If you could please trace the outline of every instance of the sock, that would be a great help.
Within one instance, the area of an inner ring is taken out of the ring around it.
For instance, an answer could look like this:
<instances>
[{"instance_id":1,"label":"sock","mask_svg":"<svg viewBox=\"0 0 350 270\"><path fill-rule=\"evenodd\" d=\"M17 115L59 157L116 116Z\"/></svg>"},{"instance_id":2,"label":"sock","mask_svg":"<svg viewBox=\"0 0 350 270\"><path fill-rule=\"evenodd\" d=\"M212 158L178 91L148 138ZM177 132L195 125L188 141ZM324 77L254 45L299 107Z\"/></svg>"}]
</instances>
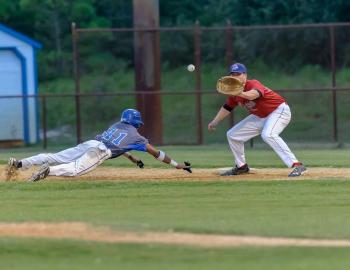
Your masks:
<instances>
[{"instance_id":1,"label":"sock","mask_svg":"<svg viewBox=\"0 0 350 270\"><path fill-rule=\"evenodd\" d=\"M294 167L302 165L302 163L300 162L296 162L292 164L292 167Z\"/></svg>"}]
</instances>

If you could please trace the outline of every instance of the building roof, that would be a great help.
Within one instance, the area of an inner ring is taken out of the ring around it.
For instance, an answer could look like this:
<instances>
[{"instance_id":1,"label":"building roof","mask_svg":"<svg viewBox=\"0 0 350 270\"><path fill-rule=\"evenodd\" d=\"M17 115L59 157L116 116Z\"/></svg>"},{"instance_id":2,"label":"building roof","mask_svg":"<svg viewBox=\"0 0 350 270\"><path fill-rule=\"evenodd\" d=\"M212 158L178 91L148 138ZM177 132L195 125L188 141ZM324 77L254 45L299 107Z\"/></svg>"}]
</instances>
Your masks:
<instances>
[{"instance_id":1,"label":"building roof","mask_svg":"<svg viewBox=\"0 0 350 270\"><path fill-rule=\"evenodd\" d=\"M0 31L2 31L24 42L32 46L37 49L41 49L42 48L42 44L41 43L30 38L8 27L0 23Z\"/></svg>"}]
</instances>

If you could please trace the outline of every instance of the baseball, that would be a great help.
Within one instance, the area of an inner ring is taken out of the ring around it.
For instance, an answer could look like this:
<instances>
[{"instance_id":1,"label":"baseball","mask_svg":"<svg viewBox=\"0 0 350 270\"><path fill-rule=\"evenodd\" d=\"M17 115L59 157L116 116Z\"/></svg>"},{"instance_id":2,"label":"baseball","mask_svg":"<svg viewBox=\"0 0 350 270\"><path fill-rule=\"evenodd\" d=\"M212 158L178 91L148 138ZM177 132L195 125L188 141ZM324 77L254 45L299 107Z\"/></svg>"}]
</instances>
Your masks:
<instances>
[{"instance_id":1,"label":"baseball","mask_svg":"<svg viewBox=\"0 0 350 270\"><path fill-rule=\"evenodd\" d=\"M195 66L192 64L191 64L187 66L187 70L190 72L193 72L195 70Z\"/></svg>"}]
</instances>

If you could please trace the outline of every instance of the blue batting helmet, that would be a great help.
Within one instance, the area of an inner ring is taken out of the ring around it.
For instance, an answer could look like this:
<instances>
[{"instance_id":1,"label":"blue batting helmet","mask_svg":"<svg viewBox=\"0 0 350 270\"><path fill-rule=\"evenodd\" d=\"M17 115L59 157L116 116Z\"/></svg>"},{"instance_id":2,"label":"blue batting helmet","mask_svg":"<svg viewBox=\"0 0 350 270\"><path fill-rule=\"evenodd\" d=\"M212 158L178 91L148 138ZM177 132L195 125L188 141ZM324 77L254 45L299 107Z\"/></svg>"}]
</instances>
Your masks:
<instances>
[{"instance_id":1,"label":"blue batting helmet","mask_svg":"<svg viewBox=\"0 0 350 270\"><path fill-rule=\"evenodd\" d=\"M135 128L139 128L140 126L144 124L141 118L141 113L138 111L134 109L127 109L122 112L120 121L124 123L127 123L135 127Z\"/></svg>"},{"instance_id":2,"label":"blue batting helmet","mask_svg":"<svg viewBox=\"0 0 350 270\"><path fill-rule=\"evenodd\" d=\"M244 64L239 63L235 63L231 65L230 68L230 73L247 73L247 69Z\"/></svg>"}]
</instances>

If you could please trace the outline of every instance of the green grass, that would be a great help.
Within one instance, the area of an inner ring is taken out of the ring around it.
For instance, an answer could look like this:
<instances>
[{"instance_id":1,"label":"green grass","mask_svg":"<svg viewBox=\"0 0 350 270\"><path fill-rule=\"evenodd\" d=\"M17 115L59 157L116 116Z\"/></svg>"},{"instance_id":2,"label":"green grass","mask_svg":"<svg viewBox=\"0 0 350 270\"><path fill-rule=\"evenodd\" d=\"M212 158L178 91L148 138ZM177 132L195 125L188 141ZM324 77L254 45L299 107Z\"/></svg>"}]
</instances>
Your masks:
<instances>
[{"instance_id":1,"label":"green grass","mask_svg":"<svg viewBox=\"0 0 350 270\"><path fill-rule=\"evenodd\" d=\"M249 270L253 269L268 270L279 269L293 270L298 269L303 270L316 269L320 270L335 269L348 269L350 265L349 249L343 248L339 249L317 248L244 248L222 249L199 249L174 246L174 247L154 245L134 245L124 244L118 245L71 241L0 239L0 259L2 268L14 270L21 269L35 270L58 269L127 269L175 269L196 269L200 270L211 269L232 269Z\"/></svg>"},{"instance_id":2,"label":"green grass","mask_svg":"<svg viewBox=\"0 0 350 270\"><path fill-rule=\"evenodd\" d=\"M215 168L232 166L233 162L233 157L228 144L211 144L213 145L193 146L163 146L157 147L164 151L177 161L182 161L189 160L195 168ZM349 167L350 150L346 148L342 149L309 149L301 148L301 146L295 147L291 145L291 149L295 153L296 157L310 167ZM246 155L247 161L251 167L261 168L268 167L286 167L279 158L274 151L265 144L256 146L250 149L249 142L246 146ZM34 146L36 147L1 150L0 155L0 164L5 164L10 156L18 158L22 158L39 153L44 151L40 146ZM139 157L145 162L146 166L155 167L164 167L165 165L156 160L148 154L140 152L134 152L135 156ZM107 166L128 167L133 165L126 159L121 157L116 159L110 160L103 164ZM52 147L45 151L49 152L57 152L73 145L67 145L59 147Z\"/></svg>"},{"instance_id":3,"label":"green grass","mask_svg":"<svg viewBox=\"0 0 350 270\"><path fill-rule=\"evenodd\" d=\"M1 201L0 222L21 222L34 221L53 222L76 221L85 222L98 226L108 226L117 230L150 231L169 231L218 234L226 234L343 239L350 239L350 175L348 180L296 181L199 181L193 182L141 181L81 181L74 179L67 181L44 181L33 184L21 182L0 182L0 195ZM266 247L212 248L194 248L179 246L152 244L112 244L67 240L45 240L2 237L0 241L0 261L3 269L181 269L344 269L350 268L349 248L270 248ZM232 158L226 145L208 145L210 146L190 147L185 146L173 147L160 147L177 160L189 160L197 167L216 167L231 166ZM349 150L343 149L318 150L314 149L296 149L295 153L310 167L321 166L348 167ZM247 148L247 156L252 167L279 167L283 166L272 150ZM40 148L34 147L29 149L3 150L0 154L0 162L4 164L9 156L23 157L39 152ZM140 154L148 167L162 167L166 166L144 154ZM106 162L107 166L132 166L126 159L121 158Z\"/></svg>"},{"instance_id":4,"label":"green grass","mask_svg":"<svg viewBox=\"0 0 350 270\"><path fill-rule=\"evenodd\" d=\"M108 225L114 228L132 230L176 231L218 233L224 233L325 238L350 238L349 194L350 181L270 182L183 183L149 183L75 182L43 182L36 185L29 185L24 183L0 185L0 195L2 199L1 222L40 221L84 221L99 225ZM148 244L133 245L125 244L110 244L76 241L0 238L0 259L3 269L103 269L180 269L271 269L347 269L350 265L348 254L350 248L249 248L245 247L220 249L214 248L191 248L179 246Z\"/></svg>"},{"instance_id":5,"label":"green grass","mask_svg":"<svg viewBox=\"0 0 350 270\"><path fill-rule=\"evenodd\" d=\"M0 185L0 195L2 199L1 221L7 222L38 221L59 222L66 221L79 221L111 226L120 229L164 231L170 230L203 233L235 234L275 236L329 238L350 238L350 181L319 181L243 182L143 182L83 182L79 181L57 182L49 181L31 185L24 183L8 183Z\"/></svg>"}]
</instances>

